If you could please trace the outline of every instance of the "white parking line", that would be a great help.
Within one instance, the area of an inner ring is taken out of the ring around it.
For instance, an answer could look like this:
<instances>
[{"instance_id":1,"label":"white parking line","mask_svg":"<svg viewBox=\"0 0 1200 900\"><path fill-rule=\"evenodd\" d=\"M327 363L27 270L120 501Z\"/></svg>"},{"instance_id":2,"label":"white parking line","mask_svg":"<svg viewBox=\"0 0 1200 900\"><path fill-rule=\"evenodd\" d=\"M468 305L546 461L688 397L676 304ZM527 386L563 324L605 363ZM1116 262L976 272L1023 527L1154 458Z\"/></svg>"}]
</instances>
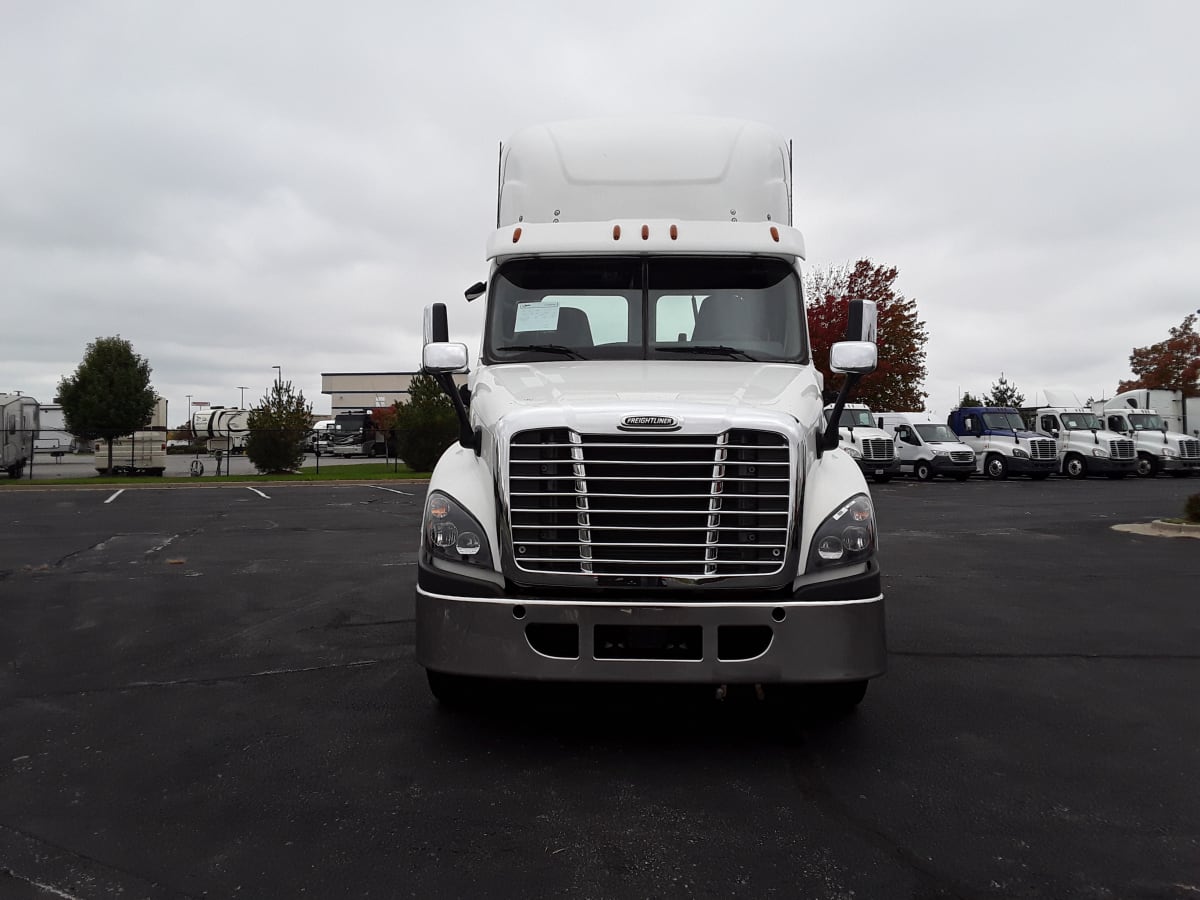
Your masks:
<instances>
[{"instance_id":1,"label":"white parking line","mask_svg":"<svg viewBox=\"0 0 1200 900\"><path fill-rule=\"evenodd\" d=\"M107 498L104 502L104 504L108 504L112 502L123 493L126 489L118 489L117 491Z\"/></svg>"},{"instance_id":2,"label":"white parking line","mask_svg":"<svg viewBox=\"0 0 1200 900\"><path fill-rule=\"evenodd\" d=\"M261 491L252 487L247 487L246 489L253 492L257 494L261 497L265 499L270 499L270 497Z\"/></svg>"},{"instance_id":3,"label":"white parking line","mask_svg":"<svg viewBox=\"0 0 1200 900\"><path fill-rule=\"evenodd\" d=\"M370 485L370 487L377 489L394 493L406 496L413 496L412 494L402 491L394 489L384 487L376 485Z\"/></svg>"}]
</instances>

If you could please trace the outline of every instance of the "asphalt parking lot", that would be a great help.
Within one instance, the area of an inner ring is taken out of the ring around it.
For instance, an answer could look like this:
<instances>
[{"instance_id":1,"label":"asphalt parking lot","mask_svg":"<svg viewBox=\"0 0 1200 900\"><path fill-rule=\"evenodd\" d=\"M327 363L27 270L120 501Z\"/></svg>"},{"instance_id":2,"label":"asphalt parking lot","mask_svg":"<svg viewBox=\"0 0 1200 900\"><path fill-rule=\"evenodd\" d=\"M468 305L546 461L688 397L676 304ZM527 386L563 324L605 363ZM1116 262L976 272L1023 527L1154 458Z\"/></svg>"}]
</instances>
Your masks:
<instances>
[{"instance_id":1,"label":"asphalt parking lot","mask_svg":"<svg viewBox=\"0 0 1200 900\"><path fill-rule=\"evenodd\" d=\"M623 691L513 692L490 709L467 714L438 709L413 658L413 588L422 486L293 484L0 491L0 724L0 897L900 897L1193 898L1200 894L1200 540L1122 534L1110 526L1177 514L1200 479L1151 481L894 483L875 487L889 619L890 667L856 714L840 721L774 715L748 695L720 703L696 696Z\"/></svg>"}]
</instances>

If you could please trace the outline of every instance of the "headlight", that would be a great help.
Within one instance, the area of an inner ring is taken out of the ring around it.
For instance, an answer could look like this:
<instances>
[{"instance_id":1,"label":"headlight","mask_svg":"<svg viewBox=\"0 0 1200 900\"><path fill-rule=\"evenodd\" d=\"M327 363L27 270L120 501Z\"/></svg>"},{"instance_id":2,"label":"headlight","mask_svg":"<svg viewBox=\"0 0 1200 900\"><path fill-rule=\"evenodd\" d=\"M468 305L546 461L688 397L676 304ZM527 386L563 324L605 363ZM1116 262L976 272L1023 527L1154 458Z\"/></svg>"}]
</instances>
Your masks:
<instances>
[{"instance_id":1,"label":"headlight","mask_svg":"<svg viewBox=\"0 0 1200 900\"><path fill-rule=\"evenodd\" d=\"M942 457L946 457L950 455L949 451L935 449L933 452L934 456Z\"/></svg>"},{"instance_id":2,"label":"headlight","mask_svg":"<svg viewBox=\"0 0 1200 900\"><path fill-rule=\"evenodd\" d=\"M1013 447L1013 454L1014 458L1028 459L1030 456L1029 452L1019 447Z\"/></svg>"},{"instance_id":3,"label":"headlight","mask_svg":"<svg viewBox=\"0 0 1200 900\"><path fill-rule=\"evenodd\" d=\"M1096 457L1103 458L1107 458L1109 454L1106 450L1099 448L1094 448L1092 451L1092 455Z\"/></svg>"},{"instance_id":4,"label":"headlight","mask_svg":"<svg viewBox=\"0 0 1200 900\"><path fill-rule=\"evenodd\" d=\"M848 455L852 458L857 459L861 459L861 452L857 448L849 446L843 446L843 448Z\"/></svg>"},{"instance_id":5,"label":"headlight","mask_svg":"<svg viewBox=\"0 0 1200 900\"><path fill-rule=\"evenodd\" d=\"M812 571L823 568L849 565L865 561L873 555L876 549L876 529L872 504L867 494L857 494L849 499L822 522L813 537L810 548L807 570Z\"/></svg>"},{"instance_id":6,"label":"headlight","mask_svg":"<svg viewBox=\"0 0 1200 900\"><path fill-rule=\"evenodd\" d=\"M493 564L485 533L481 525L453 499L439 491L433 491L427 496L423 525L423 540L430 553L436 558L473 565L491 569Z\"/></svg>"},{"instance_id":7,"label":"headlight","mask_svg":"<svg viewBox=\"0 0 1200 900\"><path fill-rule=\"evenodd\" d=\"M1167 457L1173 458L1179 455L1175 450L1169 448L1163 447L1162 450L1162 456Z\"/></svg>"}]
</instances>

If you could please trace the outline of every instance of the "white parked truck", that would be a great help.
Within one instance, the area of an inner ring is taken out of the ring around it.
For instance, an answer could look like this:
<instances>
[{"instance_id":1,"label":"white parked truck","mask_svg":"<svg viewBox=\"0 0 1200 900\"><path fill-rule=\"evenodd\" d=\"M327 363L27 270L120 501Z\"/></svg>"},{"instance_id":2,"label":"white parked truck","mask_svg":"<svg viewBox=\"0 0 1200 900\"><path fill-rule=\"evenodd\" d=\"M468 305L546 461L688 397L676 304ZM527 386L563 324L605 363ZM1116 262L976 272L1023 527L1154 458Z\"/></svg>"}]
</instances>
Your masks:
<instances>
[{"instance_id":1,"label":"white parked truck","mask_svg":"<svg viewBox=\"0 0 1200 900\"><path fill-rule=\"evenodd\" d=\"M477 363L461 393L451 379L468 365L467 345L450 342L444 304L427 307L422 368L436 377L459 413L460 436L435 465L425 502L416 593L416 654L437 697L450 702L472 696L481 679L701 683L723 696L735 684L766 698L816 693L838 708L853 708L885 667L884 604L876 555L877 525L865 477L822 418L823 376L813 364L801 287L802 235L791 224L790 145L762 125L721 119L571 121L523 130L501 149L497 227L488 242L489 278L467 290L468 301L486 295L486 316ZM845 374L839 403L876 363L874 303L848 303L848 340L832 346L831 369Z\"/></svg>"},{"instance_id":2,"label":"white parked truck","mask_svg":"<svg viewBox=\"0 0 1200 900\"><path fill-rule=\"evenodd\" d=\"M976 471L993 480L1005 480L1011 475L1025 475L1034 480L1046 480L1058 467L1058 450L1056 440L1029 431L1017 410L1010 407L981 406L955 408L947 416L947 426L975 453Z\"/></svg>"},{"instance_id":3,"label":"white parked truck","mask_svg":"<svg viewBox=\"0 0 1200 900\"><path fill-rule=\"evenodd\" d=\"M21 478L26 465L32 461L35 450L35 441L39 427L39 405L34 397L18 394L0 393L0 471L5 471L11 479Z\"/></svg>"},{"instance_id":4,"label":"white parked truck","mask_svg":"<svg viewBox=\"0 0 1200 900\"><path fill-rule=\"evenodd\" d=\"M874 413L864 404L847 403L841 410L838 422L838 430L843 450L857 463L864 474L872 477L876 482L885 483L901 471L901 462L896 454L893 436L877 426ZM826 422L833 409L833 403L825 407Z\"/></svg>"},{"instance_id":5,"label":"white parked truck","mask_svg":"<svg viewBox=\"0 0 1200 900\"><path fill-rule=\"evenodd\" d=\"M1137 457L1136 470L1139 477L1152 477L1163 471L1177 477L1185 477L1200 471L1200 440L1178 432L1169 431L1163 418L1152 409L1116 405L1113 400L1093 402L1093 411L1109 431L1124 435L1134 442Z\"/></svg>"},{"instance_id":6,"label":"white parked truck","mask_svg":"<svg viewBox=\"0 0 1200 900\"><path fill-rule=\"evenodd\" d=\"M961 441L945 423L938 422L927 412L880 413L877 418L878 426L894 439L896 457L902 470L910 472L920 481L930 481L940 474L960 481L966 481L976 470L976 459L973 449Z\"/></svg>"},{"instance_id":7,"label":"white parked truck","mask_svg":"<svg viewBox=\"0 0 1200 900\"><path fill-rule=\"evenodd\" d=\"M1058 472L1074 479L1082 479L1090 475L1103 475L1111 479L1120 479L1136 471L1136 455L1134 442L1123 435L1105 429L1097 416L1089 409L1082 406L1077 396L1070 392L1046 391L1038 393L1045 401L1041 406L1022 408L1021 413L1029 427L1036 432L1055 439L1058 447Z\"/></svg>"},{"instance_id":8,"label":"white parked truck","mask_svg":"<svg viewBox=\"0 0 1200 900\"><path fill-rule=\"evenodd\" d=\"M1182 391L1167 389L1135 389L1116 394L1113 398L1103 402L1106 407L1125 407L1151 410L1161 417L1166 428L1170 432L1183 434L1191 438L1200 438L1200 396L1184 397Z\"/></svg>"}]
</instances>

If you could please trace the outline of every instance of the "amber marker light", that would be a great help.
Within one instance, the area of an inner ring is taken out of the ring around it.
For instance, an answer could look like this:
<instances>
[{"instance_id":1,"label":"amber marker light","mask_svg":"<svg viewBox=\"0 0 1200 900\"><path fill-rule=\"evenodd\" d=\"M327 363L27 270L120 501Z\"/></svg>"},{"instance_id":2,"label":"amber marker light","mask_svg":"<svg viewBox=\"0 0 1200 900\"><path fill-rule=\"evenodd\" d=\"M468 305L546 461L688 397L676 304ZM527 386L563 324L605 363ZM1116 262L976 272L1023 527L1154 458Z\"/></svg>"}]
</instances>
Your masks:
<instances>
[{"instance_id":1,"label":"amber marker light","mask_svg":"<svg viewBox=\"0 0 1200 900\"><path fill-rule=\"evenodd\" d=\"M774 226L771 226L770 233L772 237L775 242L779 242L780 238L778 228Z\"/></svg>"},{"instance_id":2,"label":"amber marker light","mask_svg":"<svg viewBox=\"0 0 1200 900\"><path fill-rule=\"evenodd\" d=\"M621 230L619 225L613 225L613 240L620 240Z\"/></svg>"},{"instance_id":3,"label":"amber marker light","mask_svg":"<svg viewBox=\"0 0 1200 900\"><path fill-rule=\"evenodd\" d=\"M641 231L641 236L643 240L647 240L649 236L649 229L647 224L643 224Z\"/></svg>"},{"instance_id":4,"label":"amber marker light","mask_svg":"<svg viewBox=\"0 0 1200 900\"><path fill-rule=\"evenodd\" d=\"M676 240L678 236L678 230L676 225L672 224L669 231L670 239L672 240Z\"/></svg>"},{"instance_id":5,"label":"amber marker light","mask_svg":"<svg viewBox=\"0 0 1200 900\"><path fill-rule=\"evenodd\" d=\"M519 226L513 232L512 241L515 245L520 239L522 234L522 230Z\"/></svg>"}]
</instances>

